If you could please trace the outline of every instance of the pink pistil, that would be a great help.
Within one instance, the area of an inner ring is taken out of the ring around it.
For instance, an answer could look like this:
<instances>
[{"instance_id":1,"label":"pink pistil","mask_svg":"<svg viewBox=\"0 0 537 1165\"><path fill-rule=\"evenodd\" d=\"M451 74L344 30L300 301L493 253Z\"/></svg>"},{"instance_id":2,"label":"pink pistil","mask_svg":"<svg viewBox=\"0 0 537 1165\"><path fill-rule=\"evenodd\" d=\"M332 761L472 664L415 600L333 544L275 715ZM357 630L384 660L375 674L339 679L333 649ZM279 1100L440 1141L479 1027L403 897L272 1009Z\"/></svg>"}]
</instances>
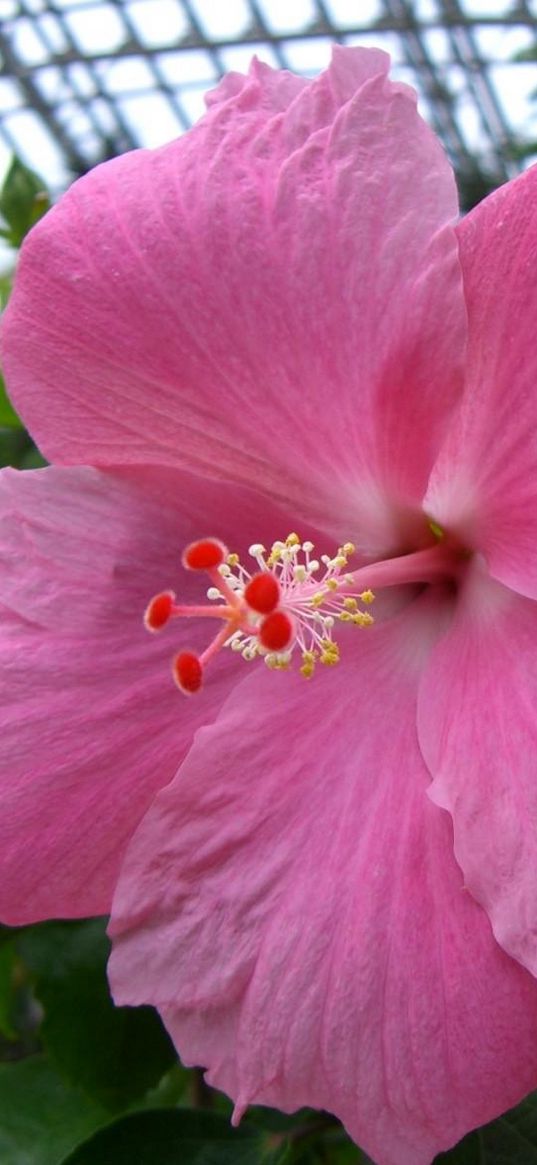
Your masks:
<instances>
[{"instance_id":1,"label":"pink pistil","mask_svg":"<svg viewBox=\"0 0 537 1165\"><path fill-rule=\"evenodd\" d=\"M408 554L366 565L347 575L349 589L364 586L377 590L383 587L422 582L430 583L444 579L452 579L456 578L468 556L467 552L457 544L447 540L431 547Z\"/></svg>"}]
</instances>

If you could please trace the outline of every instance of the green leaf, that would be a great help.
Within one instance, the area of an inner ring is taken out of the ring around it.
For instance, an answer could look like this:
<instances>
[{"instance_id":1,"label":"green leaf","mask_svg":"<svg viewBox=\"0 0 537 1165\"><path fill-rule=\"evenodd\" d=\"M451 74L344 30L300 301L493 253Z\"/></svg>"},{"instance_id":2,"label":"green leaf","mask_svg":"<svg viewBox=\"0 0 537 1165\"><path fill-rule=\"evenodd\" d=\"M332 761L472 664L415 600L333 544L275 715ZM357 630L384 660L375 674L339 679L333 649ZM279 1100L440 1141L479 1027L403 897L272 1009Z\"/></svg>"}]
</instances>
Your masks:
<instances>
[{"instance_id":1,"label":"green leaf","mask_svg":"<svg viewBox=\"0 0 537 1165\"><path fill-rule=\"evenodd\" d=\"M537 139L522 139L517 141L513 141L510 145L509 152L509 157L513 158L517 160L526 158L537 154ZM537 89L531 96L533 99L537 98Z\"/></svg>"},{"instance_id":2,"label":"green leaf","mask_svg":"<svg viewBox=\"0 0 537 1165\"><path fill-rule=\"evenodd\" d=\"M66 1086L43 1056L35 1056L12 1064L0 1064L0 1160L3 1165L59 1165L67 1153L107 1120L107 1113L79 1092Z\"/></svg>"},{"instance_id":3,"label":"green leaf","mask_svg":"<svg viewBox=\"0 0 537 1165\"><path fill-rule=\"evenodd\" d=\"M367 1160L364 1155L355 1145L348 1141L348 1143L341 1146L337 1149L336 1153L333 1157L334 1165L359 1165Z\"/></svg>"},{"instance_id":4,"label":"green leaf","mask_svg":"<svg viewBox=\"0 0 537 1165\"><path fill-rule=\"evenodd\" d=\"M471 1133L462 1140L448 1152L439 1154L435 1159L433 1165L485 1165L485 1159L483 1155L480 1130Z\"/></svg>"},{"instance_id":5,"label":"green leaf","mask_svg":"<svg viewBox=\"0 0 537 1165\"><path fill-rule=\"evenodd\" d=\"M61 1165L274 1165L283 1164L282 1145L275 1150L259 1131L246 1123L234 1130L227 1119L219 1114L202 1110L163 1109L128 1114L97 1133L68 1156Z\"/></svg>"},{"instance_id":6,"label":"green leaf","mask_svg":"<svg viewBox=\"0 0 537 1165\"><path fill-rule=\"evenodd\" d=\"M4 308L6 306L11 290L12 278L9 273L0 274L0 308Z\"/></svg>"},{"instance_id":7,"label":"green leaf","mask_svg":"<svg viewBox=\"0 0 537 1165\"><path fill-rule=\"evenodd\" d=\"M33 445L26 450L20 458L19 464L19 468L24 469L34 469L46 467L48 463L36 447Z\"/></svg>"},{"instance_id":8,"label":"green leaf","mask_svg":"<svg viewBox=\"0 0 537 1165\"><path fill-rule=\"evenodd\" d=\"M253 1106L248 1108L248 1121L267 1131L281 1134L296 1131L300 1126L306 1129L312 1124L317 1127L330 1129L335 1126L339 1128L335 1118L311 1109L303 1108L291 1114L281 1112L276 1109L265 1106Z\"/></svg>"},{"instance_id":9,"label":"green leaf","mask_svg":"<svg viewBox=\"0 0 537 1165\"><path fill-rule=\"evenodd\" d=\"M268 1107L260 1106L252 1106L248 1111L248 1123L276 1135L273 1139L287 1137L286 1141L273 1165L291 1165L323 1165L326 1161L333 1165L361 1165L365 1160L363 1153L348 1137L337 1119L327 1113L304 1108L290 1115Z\"/></svg>"},{"instance_id":10,"label":"green leaf","mask_svg":"<svg viewBox=\"0 0 537 1165\"><path fill-rule=\"evenodd\" d=\"M484 1128L481 1132L484 1149L484 1165L537 1165L537 1093L534 1093L516 1108Z\"/></svg>"},{"instance_id":11,"label":"green leaf","mask_svg":"<svg viewBox=\"0 0 537 1165\"><path fill-rule=\"evenodd\" d=\"M177 1060L168 1072L159 1080L158 1084L147 1092L143 1099L136 1102L136 1109L168 1108L177 1105L191 1088L193 1072L186 1068ZM188 1105L194 1103L191 1099L184 1102Z\"/></svg>"},{"instance_id":12,"label":"green leaf","mask_svg":"<svg viewBox=\"0 0 537 1165\"><path fill-rule=\"evenodd\" d=\"M7 395L4 381L0 373L0 426L22 429L22 423L14 409Z\"/></svg>"},{"instance_id":13,"label":"green leaf","mask_svg":"<svg viewBox=\"0 0 537 1165\"><path fill-rule=\"evenodd\" d=\"M30 449L30 439L24 429L20 428L4 428L0 425L0 467L9 465L19 468L21 461Z\"/></svg>"},{"instance_id":14,"label":"green leaf","mask_svg":"<svg viewBox=\"0 0 537 1165\"><path fill-rule=\"evenodd\" d=\"M19 1060L25 1056L34 1055L42 1049L36 1035L37 1019L35 999L28 985L27 977L17 952L16 937L20 932L18 928L0 927L0 1060Z\"/></svg>"},{"instance_id":15,"label":"green leaf","mask_svg":"<svg viewBox=\"0 0 537 1165\"><path fill-rule=\"evenodd\" d=\"M0 1033L9 1040L15 1040L16 1034L13 1025L13 1012L14 992L13 988L16 957L14 942L0 944Z\"/></svg>"},{"instance_id":16,"label":"green leaf","mask_svg":"<svg viewBox=\"0 0 537 1165\"><path fill-rule=\"evenodd\" d=\"M537 60L537 42L527 48L520 50L513 55L512 60L516 62L529 62Z\"/></svg>"},{"instance_id":17,"label":"green leaf","mask_svg":"<svg viewBox=\"0 0 537 1165\"><path fill-rule=\"evenodd\" d=\"M8 227L7 238L13 247L19 247L28 231L50 207L50 199L42 179L33 171L25 166L18 158L14 157L5 178L0 194L0 212Z\"/></svg>"},{"instance_id":18,"label":"green leaf","mask_svg":"<svg viewBox=\"0 0 537 1165\"><path fill-rule=\"evenodd\" d=\"M5 943L11 943L12 941L20 932L19 928L8 926L0 923L0 948Z\"/></svg>"},{"instance_id":19,"label":"green leaf","mask_svg":"<svg viewBox=\"0 0 537 1165\"><path fill-rule=\"evenodd\" d=\"M144 1095L150 1087L155 1086L176 1059L175 1052L156 1012L151 1008L115 1008L109 993L106 977L106 964L109 952L104 920L96 919L80 923L48 923L26 929L18 938L18 948L23 960L35 978L35 992L45 1011L41 1031L43 1042L57 1066L70 1082L84 1088L92 1097L112 1110L123 1108Z\"/></svg>"}]
</instances>

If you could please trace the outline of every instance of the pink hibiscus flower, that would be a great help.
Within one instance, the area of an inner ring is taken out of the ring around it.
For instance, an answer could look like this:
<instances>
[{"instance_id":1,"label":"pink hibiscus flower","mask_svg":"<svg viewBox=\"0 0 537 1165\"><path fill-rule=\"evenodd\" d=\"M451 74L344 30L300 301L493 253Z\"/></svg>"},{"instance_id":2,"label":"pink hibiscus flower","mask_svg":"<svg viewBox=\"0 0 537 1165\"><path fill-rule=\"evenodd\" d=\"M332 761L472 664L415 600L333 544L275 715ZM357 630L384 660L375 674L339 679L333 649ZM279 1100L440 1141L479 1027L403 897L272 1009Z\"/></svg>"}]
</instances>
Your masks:
<instances>
[{"instance_id":1,"label":"pink hibiscus flower","mask_svg":"<svg viewBox=\"0 0 537 1165\"><path fill-rule=\"evenodd\" d=\"M332 1110L379 1165L423 1165L470 1129L504 1111L537 1084L536 718L537 554L534 297L537 280L536 170L493 195L455 227L456 191L450 167L405 86L389 83L383 52L336 49L330 69L311 83L255 64L248 78L231 74L218 88L202 123L165 149L136 152L99 167L75 186L29 237L4 325L4 363L14 401L54 468L2 476L2 733L1 914L9 922L112 911L112 985L118 1002L158 1006L185 1062L208 1067L208 1080L235 1099L238 1115L253 1101L292 1110L305 1104ZM142 612L154 628L176 610L169 588L221 617L219 642L232 637L238 651L208 649L210 618L176 618L153 637L142 628ZM201 538L219 539L262 577L251 584L234 557L219 571L219 542L188 550L187 566L210 566L209 600L199 570L182 570L181 548ZM169 675L173 655L178 683L199 694L184 700ZM377 593L373 609L358 597L370 587Z\"/></svg>"}]
</instances>

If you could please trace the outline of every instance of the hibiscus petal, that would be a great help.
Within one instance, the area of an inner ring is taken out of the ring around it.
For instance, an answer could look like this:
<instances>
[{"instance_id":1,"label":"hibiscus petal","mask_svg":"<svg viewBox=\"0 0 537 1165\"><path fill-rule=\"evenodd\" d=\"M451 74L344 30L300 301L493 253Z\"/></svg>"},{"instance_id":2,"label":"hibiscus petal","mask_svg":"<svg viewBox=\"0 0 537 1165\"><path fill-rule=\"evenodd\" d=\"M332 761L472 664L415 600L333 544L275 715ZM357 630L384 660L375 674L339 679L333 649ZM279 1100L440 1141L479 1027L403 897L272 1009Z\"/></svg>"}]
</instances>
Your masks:
<instances>
[{"instance_id":1,"label":"hibiscus petal","mask_svg":"<svg viewBox=\"0 0 537 1165\"><path fill-rule=\"evenodd\" d=\"M158 637L146 633L141 617L153 593L175 586L187 600L203 601L204 581L181 570L181 547L201 532L231 539L239 509L245 537L281 533L280 518L266 512L259 517L259 502L174 473L149 471L100 472L89 469L48 469L22 475L6 469L0 476L0 578L0 733L3 777L0 793L0 917L14 924L50 916L70 916L107 912L125 845L156 791L171 779L198 726L213 719L241 663L226 651L211 670L211 681L200 700L187 702L171 682L171 657L182 648L201 650L216 629L208 620L178 620Z\"/></svg>"},{"instance_id":2,"label":"hibiscus petal","mask_svg":"<svg viewBox=\"0 0 537 1165\"><path fill-rule=\"evenodd\" d=\"M458 231L469 327L468 378L461 410L432 476L426 506L440 523L458 528L468 541L485 554L491 571L497 579L531 597L537 597L537 398L535 387L537 376L537 347L535 341L535 301L537 293L537 213L537 170L536 166L488 197L459 224Z\"/></svg>"},{"instance_id":3,"label":"hibiscus petal","mask_svg":"<svg viewBox=\"0 0 537 1165\"><path fill-rule=\"evenodd\" d=\"M235 97L246 89L246 103L252 102L252 88L255 93L254 101L258 107L263 107L267 112L276 113L285 111L293 100L308 83L306 79L284 70L274 70L255 57L251 61L249 75L232 72L225 75L213 90L205 94L205 104L210 109ZM260 86L252 86L250 78L259 79Z\"/></svg>"},{"instance_id":4,"label":"hibiscus petal","mask_svg":"<svg viewBox=\"0 0 537 1165\"><path fill-rule=\"evenodd\" d=\"M333 512L355 516L336 536L351 537L360 518L368 551L400 543L400 531L394 532L394 496L402 509L420 500L452 406L460 390L465 321L455 234L448 224L457 212L452 171L436 139L418 116L411 91L386 81L388 58L381 52L336 49L330 69L307 86L257 65L239 88L233 81L197 128L162 150L134 152L98 168L81 180L37 227L26 244L4 327L4 360L14 401L47 455L60 463L165 463L255 486L292 503L312 521L333 527Z\"/></svg>"},{"instance_id":5,"label":"hibiscus petal","mask_svg":"<svg viewBox=\"0 0 537 1165\"><path fill-rule=\"evenodd\" d=\"M208 1080L234 1097L239 1115L248 1103L267 1103L290 1111L306 1103L333 1111L379 1165L426 1165L435 1153L517 1101L537 1080L537 987L532 978L494 943L487 917L465 892L453 857L450 821L426 797L428 777L415 740L415 693L431 627L420 601L389 626L358 633L362 656L308 683L293 675L258 674L242 684L224 706L214 724L201 730L175 781L158 796L129 847L113 908L111 981L118 1003L156 1003L185 1061L208 1067Z\"/></svg>"},{"instance_id":6,"label":"hibiscus petal","mask_svg":"<svg viewBox=\"0 0 537 1165\"><path fill-rule=\"evenodd\" d=\"M464 873L465 886L488 913L496 938L503 948L537 975L537 906L534 875L537 867L537 791L536 780L537 726L535 716L535 694L537 690L537 605L489 579L478 566L469 581L451 628L436 649L421 684L419 726L421 748L434 778L430 794L435 803L450 811L454 825L456 858Z\"/></svg>"}]
</instances>

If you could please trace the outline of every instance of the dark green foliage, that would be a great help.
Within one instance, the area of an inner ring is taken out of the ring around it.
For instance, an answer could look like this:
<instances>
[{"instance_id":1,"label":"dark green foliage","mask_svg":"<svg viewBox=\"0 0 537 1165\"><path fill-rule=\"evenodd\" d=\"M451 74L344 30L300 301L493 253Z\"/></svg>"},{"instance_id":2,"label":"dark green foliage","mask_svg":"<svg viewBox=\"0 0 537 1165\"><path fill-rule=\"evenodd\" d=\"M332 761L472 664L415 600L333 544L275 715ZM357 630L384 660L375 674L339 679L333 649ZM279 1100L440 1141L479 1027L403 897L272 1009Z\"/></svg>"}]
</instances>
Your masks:
<instances>
[{"instance_id":1,"label":"dark green foliage","mask_svg":"<svg viewBox=\"0 0 537 1165\"><path fill-rule=\"evenodd\" d=\"M485 1159L483 1155L481 1136L480 1132L474 1132L465 1137L458 1145L448 1152L438 1155L435 1161L435 1165L485 1165Z\"/></svg>"},{"instance_id":2,"label":"dark green foliage","mask_svg":"<svg viewBox=\"0 0 537 1165\"><path fill-rule=\"evenodd\" d=\"M50 207L50 199L42 179L32 170L26 167L18 158L14 157L5 178L0 193L0 214L5 224L0 233L12 247L18 248L28 232Z\"/></svg>"},{"instance_id":3,"label":"dark green foliage","mask_svg":"<svg viewBox=\"0 0 537 1165\"><path fill-rule=\"evenodd\" d=\"M3 1165L58 1165L72 1148L87 1137L106 1120L106 1112L77 1090L66 1085L45 1056L32 1056L15 1063L0 1064L0 1160Z\"/></svg>"},{"instance_id":4,"label":"dark green foliage","mask_svg":"<svg viewBox=\"0 0 537 1165\"><path fill-rule=\"evenodd\" d=\"M156 1084L175 1060L174 1050L154 1010L150 1008L114 1008L105 976L109 947L103 920L78 923L50 923L25 931L18 939L19 952L35 983L35 994L44 1011L41 1036L49 1055L68 1081L83 1088L88 1094L111 1110L121 1109L141 1097Z\"/></svg>"},{"instance_id":5,"label":"dark green foliage","mask_svg":"<svg viewBox=\"0 0 537 1165\"><path fill-rule=\"evenodd\" d=\"M11 429L13 428L18 429L22 429L22 424L8 398L3 378L0 373L0 428L5 427Z\"/></svg>"},{"instance_id":6,"label":"dark green foliage","mask_svg":"<svg viewBox=\"0 0 537 1165\"><path fill-rule=\"evenodd\" d=\"M279 1146L275 1149L261 1132L246 1123L234 1130L226 1118L216 1113L194 1110L162 1109L129 1114L93 1136L70 1155L62 1165L160 1165L276 1165L283 1160Z\"/></svg>"}]
</instances>

